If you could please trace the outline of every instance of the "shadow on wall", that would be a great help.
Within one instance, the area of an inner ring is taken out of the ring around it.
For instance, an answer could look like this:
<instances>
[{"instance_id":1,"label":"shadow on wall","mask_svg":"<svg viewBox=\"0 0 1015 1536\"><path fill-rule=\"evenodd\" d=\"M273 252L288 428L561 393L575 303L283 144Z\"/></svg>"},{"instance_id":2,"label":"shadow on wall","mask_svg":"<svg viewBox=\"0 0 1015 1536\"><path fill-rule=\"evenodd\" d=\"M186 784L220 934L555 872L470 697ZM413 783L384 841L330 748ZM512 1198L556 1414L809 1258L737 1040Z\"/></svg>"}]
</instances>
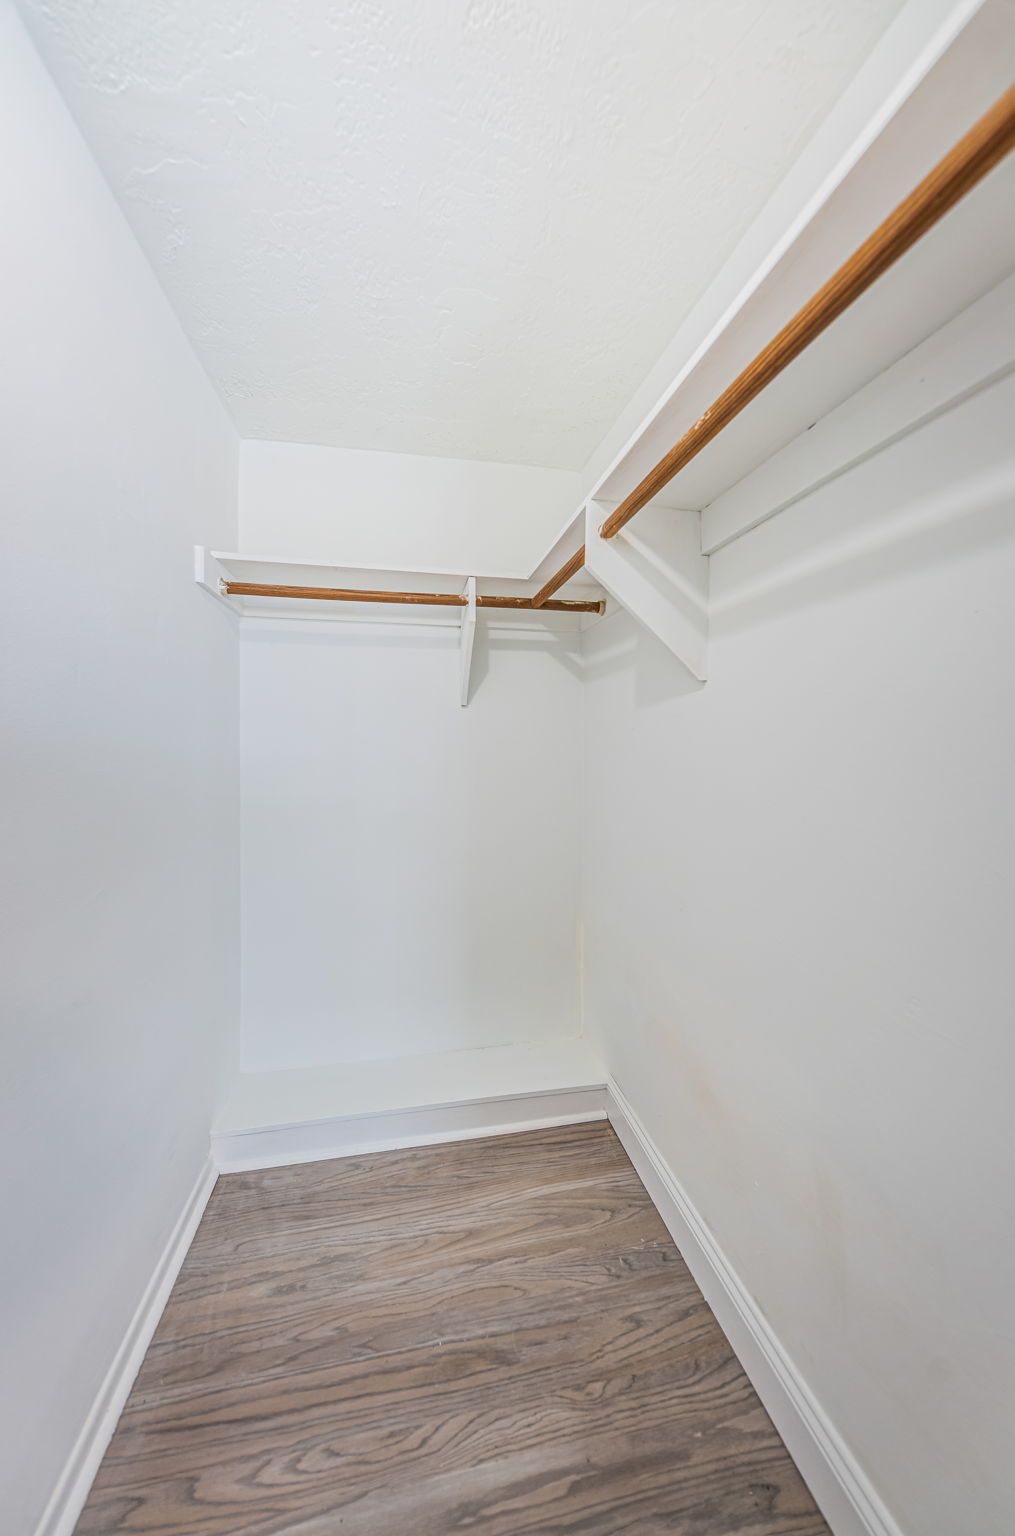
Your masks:
<instances>
[{"instance_id":1,"label":"shadow on wall","mask_svg":"<svg viewBox=\"0 0 1015 1536\"><path fill-rule=\"evenodd\" d=\"M460 629L456 626L392 621L388 626L374 615L344 623L322 621L311 629L305 627L305 620L321 617L310 608L305 616L293 615L280 622L273 617L260 626L260 614L251 614L243 629L244 644L326 647L361 651L366 646L382 650L445 651L455 657L460 649ZM508 634L506 629L491 633L480 617L471 671L470 702L489 673L493 653L546 654L580 682L583 674L579 635L577 631Z\"/></svg>"},{"instance_id":2,"label":"shadow on wall","mask_svg":"<svg viewBox=\"0 0 1015 1536\"><path fill-rule=\"evenodd\" d=\"M313 629L303 627L305 619L319 617L309 610L305 616L296 615L280 622L273 618L265 620L264 627L260 627L261 615L253 614L245 621L242 633L243 644L284 645L362 649L365 642L380 649L408 649L456 652L459 646L459 631L448 626L399 624L386 627L374 620L353 621L348 624L323 621ZM368 622L371 626L364 634L364 627Z\"/></svg>"},{"instance_id":3,"label":"shadow on wall","mask_svg":"<svg viewBox=\"0 0 1015 1536\"><path fill-rule=\"evenodd\" d=\"M957 409L947 420L891 446L712 556L712 636L732 635L783 615L912 575L915 571L954 563L976 549L1010 540L1015 530L1015 471L1010 458L1010 413L1015 410L1015 380L992 391L989 416L981 398L979 418ZM948 484L941 484L947 466Z\"/></svg>"},{"instance_id":4,"label":"shadow on wall","mask_svg":"<svg viewBox=\"0 0 1015 1536\"><path fill-rule=\"evenodd\" d=\"M583 673L578 632L548 632L544 634L522 633L511 635L502 631L491 634L480 618L477 630L471 673L470 701L489 674L491 658L494 653L512 653L516 654L539 653L548 655L578 681L582 679Z\"/></svg>"},{"instance_id":5,"label":"shadow on wall","mask_svg":"<svg viewBox=\"0 0 1015 1536\"><path fill-rule=\"evenodd\" d=\"M648 707L702 692L707 685L698 679L651 633L631 618L625 624L622 617L627 611L618 607L600 621L588 635L582 669L583 677L590 682L626 675L630 677L637 705Z\"/></svg>"}]
</instances>

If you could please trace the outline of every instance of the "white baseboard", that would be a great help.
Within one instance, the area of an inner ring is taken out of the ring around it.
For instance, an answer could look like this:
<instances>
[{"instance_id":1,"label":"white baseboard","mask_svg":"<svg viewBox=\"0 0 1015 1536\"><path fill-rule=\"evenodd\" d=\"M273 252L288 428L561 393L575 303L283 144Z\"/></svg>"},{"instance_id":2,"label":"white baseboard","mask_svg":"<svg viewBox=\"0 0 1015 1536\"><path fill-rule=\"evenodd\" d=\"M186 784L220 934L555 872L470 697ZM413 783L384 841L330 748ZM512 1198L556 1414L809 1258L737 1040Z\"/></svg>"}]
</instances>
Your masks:
<instances>
[{"instance_id":1,"label":"white baseboard","mask_svg":"<svg viewBox=\"0 0 1015 1536\"><path fill-rule=\"evenodd\" d=\"M901 1530L780 1343L755 1302L723 1254L715 1238L666 1162L618 1085L611 1079L606 1089L607 1115L646 1189L835 1536L904 1536Z\"/></svg>"},{"instance_id":2,"label":"white baseboard","mask_svg":"<svg viewBox=\"0 0 1015 1536\"><path fill-rule=\"evenodd\" d=\"M216 1132L212 1137L212 1155L219 1172L245 1171L484 1136L501 1135L606 1118L604 1084L584 1085L521 1093L485 1096L395 1110L383 1110L294 1123Z\"/></svg>"},{"instance_id":3,"label":"white baseboard","mask_svg":"<svg viewBox=\"0 0 1015 1536\"><path fill-rule=\"evenodd\" d=\"M114 1430L214 1186L218 1174L209 1156L180 1214L116 1354L108 1370L36 1530L35 1536L71 1536Z\"/></svg>"}]
</instances>

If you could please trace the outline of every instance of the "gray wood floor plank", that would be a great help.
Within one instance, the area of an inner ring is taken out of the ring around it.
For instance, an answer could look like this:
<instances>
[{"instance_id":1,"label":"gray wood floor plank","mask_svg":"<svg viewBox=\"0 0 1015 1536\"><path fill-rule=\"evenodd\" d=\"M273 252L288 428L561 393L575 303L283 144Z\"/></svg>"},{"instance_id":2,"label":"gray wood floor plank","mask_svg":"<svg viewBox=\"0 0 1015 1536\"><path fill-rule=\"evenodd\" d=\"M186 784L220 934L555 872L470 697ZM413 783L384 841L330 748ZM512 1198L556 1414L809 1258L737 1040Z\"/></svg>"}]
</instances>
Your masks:
<instances>
[{"instance_id":1,"label":"gray wood floor plank","mask_svg":"<svg viewBox=\"0 0 1015 1536\"><path fill-rule=\"evenodd\" d=\"M598 1123L220 1178L79 1522L77 1536L322 1536L333 1531L358 1536L444 1536L463 1530L483 1536L674 1536L827 1536L827 1528L610 1128Z\"/></svg>"}]
</instances>

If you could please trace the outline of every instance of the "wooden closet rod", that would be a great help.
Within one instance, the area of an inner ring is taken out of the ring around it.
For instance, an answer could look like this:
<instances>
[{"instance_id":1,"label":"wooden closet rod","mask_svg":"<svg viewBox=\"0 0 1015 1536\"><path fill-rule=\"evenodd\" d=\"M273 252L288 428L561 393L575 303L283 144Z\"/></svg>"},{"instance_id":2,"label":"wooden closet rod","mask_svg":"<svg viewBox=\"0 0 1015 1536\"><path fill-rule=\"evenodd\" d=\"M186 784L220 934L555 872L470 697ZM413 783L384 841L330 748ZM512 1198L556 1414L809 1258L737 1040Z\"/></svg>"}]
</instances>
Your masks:
<instances>
[{"instance_id":1,"label":"wooden closet rod","mask_svg":"<svg viewBox=\"0 0 1015 1536\"><path fill-rule=\"evenodd\" d=\"M602 537L611 538L828 327L1015 147L1015 84L1009 88L778 333L606 519L599 530ZM584 564L584 546L535 594L533 605L539 607Z\"/></svg>"},{"instance_id":2,"label":"wooden closet rod","mask_svg":"<svg viewBox=\"0 0 1015 1536\"><path fill-rule=\"evenodd\" d=\"M238 595L391 604L406 604L465 607L468 601L464 594L324 588L228 581L219 584L226 595ZM490 595L478 595L476 601L477 607L518 610L533 610L533 598ZM601 601L556 601L539 605L548 611L602 613L604 605Z\"/></svg>"},{"instance_id":3,"label":"wooden closet rod","mask_svg":"<svg viewBox=\"0 0 1015 1536\"><path fill-rule=\"evenodd\" d=\"M575 554L533 597L533 606L537 608L547 606L549 598L585 565L585 548L584 543Z\"/></svg>"},{"instance_id":4,"label":"wooden closet rod","mask_svg":"<svg viewBox=\"0 0 1015 1536\"><path fill-rule=\"evenodd\" d=\"M519 598L493 595L489 596L477 595L477 607L488 607L500 609L513 609L534 611L534 598ZM605 602L601 600L578 601L574 600L562 600L541 605L545 609L550 611L600 613L605 610Z\"/></svg>"}]
</instances>

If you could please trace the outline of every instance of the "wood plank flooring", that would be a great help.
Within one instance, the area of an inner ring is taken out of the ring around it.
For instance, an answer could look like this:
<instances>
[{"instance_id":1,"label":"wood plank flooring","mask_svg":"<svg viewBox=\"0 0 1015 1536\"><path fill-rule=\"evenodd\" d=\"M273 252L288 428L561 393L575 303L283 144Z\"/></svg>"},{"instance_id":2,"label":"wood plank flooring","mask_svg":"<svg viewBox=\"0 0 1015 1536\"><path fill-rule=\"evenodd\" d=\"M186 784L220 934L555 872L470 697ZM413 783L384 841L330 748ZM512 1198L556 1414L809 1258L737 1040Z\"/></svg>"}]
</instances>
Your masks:
<instances>
[{"instance_id":1,"label":"wood plank flooring","mask_svg":"<svg viewBox=\"0 0 1015 1536\"><path fill-rule=\"evenodd\" d=\"M608 1124L601 1123L220 1177L80 1520L76 1536L126 1532L155 1536L446 1536L462 1532L494 1536L825 1536L827 1528Z\"/></svg>"}]
</instances>

